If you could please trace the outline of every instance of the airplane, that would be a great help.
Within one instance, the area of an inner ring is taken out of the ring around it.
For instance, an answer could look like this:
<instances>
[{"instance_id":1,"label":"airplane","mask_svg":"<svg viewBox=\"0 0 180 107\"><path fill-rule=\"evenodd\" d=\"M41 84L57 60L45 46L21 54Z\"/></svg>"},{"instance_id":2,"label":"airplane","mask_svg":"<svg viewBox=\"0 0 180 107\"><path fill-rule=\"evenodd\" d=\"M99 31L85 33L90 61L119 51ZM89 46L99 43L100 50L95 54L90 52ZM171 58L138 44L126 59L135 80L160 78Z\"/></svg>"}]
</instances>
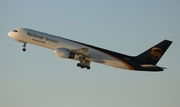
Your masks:
<instances>
[{"instance_id":1,"label":"airplane","mask_svg":"<svg viewBox=\"0 0 180 107\"><path fill-rule=\"evenodd\" d=\"M158 71L162 71L166 68L160 67L156 65L160 59L166 51L171 44L173 42L169 40L164 40L156 45L136 56L131 56L105 49L91 45L79 42L65 38L59 36L55 36L47 33L40 32L35 30L24 28L18 28L8 32L8 36L14 39L15 41L23 43L23 47L22 51L26 51L26 44L28 43L36 45L43 47L48 48L54 51L54 54L59 57L64 58L76 60L78 60L77 66L81 68L87 68L88 70L91 68L90 65L91 62L95 62L98 63L103 64L117 68L128 69L128 70L147 71L153 71L151 72Z\"/></svg>"}]
</instances>

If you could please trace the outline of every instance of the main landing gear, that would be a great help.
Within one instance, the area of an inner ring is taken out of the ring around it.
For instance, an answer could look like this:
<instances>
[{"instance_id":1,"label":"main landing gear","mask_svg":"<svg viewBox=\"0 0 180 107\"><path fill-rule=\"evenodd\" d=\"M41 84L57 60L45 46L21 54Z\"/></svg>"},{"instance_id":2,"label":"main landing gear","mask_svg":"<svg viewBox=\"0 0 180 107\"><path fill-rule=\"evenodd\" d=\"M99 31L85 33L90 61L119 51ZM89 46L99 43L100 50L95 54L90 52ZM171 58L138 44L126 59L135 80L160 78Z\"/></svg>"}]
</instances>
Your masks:
<instances>
[{"instance_id":1,"label":"main landing gear","mask_svg":"<svg viewBox=\"0 0 180 107\"><path fill-rule=\"evenodd\" d=\"M26 49L26 44L28 43L24 42L22 51L24 51L25 53Z\"/></svg>"},{"instance_id":2,"label":"main landing gear","mask_svg":"<svg viewBox=\"0 0 180 107\"><path fill-rule=\"evenodd\" d=\"M80 64L82 63L77 63L77 67L86 68L89 70L90 68L90 66L84 65Z\"/></svg>"},{"instance_id":3,"label":"main landing gear","mask_svg":"<svg viewBox=\"0 0 180 107\"><path fill-rule=\"evenodd\" d=\"M80 63L77 63L77 67L86 68L89 70L91 68L90 65L90 61L85 59L85 57L81 57L80 55L79 59Z\"/></svg>"}]
</instances>

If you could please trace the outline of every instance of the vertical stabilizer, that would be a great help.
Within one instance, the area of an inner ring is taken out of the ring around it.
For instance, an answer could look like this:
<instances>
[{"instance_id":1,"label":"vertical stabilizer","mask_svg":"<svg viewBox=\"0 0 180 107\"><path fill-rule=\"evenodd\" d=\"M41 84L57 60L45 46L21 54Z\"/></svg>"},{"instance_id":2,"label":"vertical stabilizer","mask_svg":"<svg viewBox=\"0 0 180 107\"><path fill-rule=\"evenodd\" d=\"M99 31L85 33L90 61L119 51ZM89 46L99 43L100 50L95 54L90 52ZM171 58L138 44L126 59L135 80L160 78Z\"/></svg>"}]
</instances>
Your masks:
<instances>
[{"instance_id":1,"label":"vertical stabilizer","mask_svg":"<svg viewBox=\"0 0 180 107\"><path fill-rule=\"evenodd\" d=\"M142 60L142 64L151 64L156 65L157 63L166 51L171 44L172 42L173 41L165 40L152 47L146 51L137 56L137 57L141 62Z\"/></svg>"}]
</instances>

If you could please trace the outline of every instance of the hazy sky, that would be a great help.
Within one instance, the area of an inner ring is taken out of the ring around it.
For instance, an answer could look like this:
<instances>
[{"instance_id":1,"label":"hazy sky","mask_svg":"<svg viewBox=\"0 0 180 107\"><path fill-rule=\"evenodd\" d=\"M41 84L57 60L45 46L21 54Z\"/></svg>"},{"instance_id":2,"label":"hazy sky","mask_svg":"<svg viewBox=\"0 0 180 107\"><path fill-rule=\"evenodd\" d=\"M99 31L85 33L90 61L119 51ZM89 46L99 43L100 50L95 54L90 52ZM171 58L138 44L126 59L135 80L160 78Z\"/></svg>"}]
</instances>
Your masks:
<instances>
[{"instance_id":1,"label":"hazy sky","mask_svg":"<svg viewBox=\"0 0 180 107\"><path fill-rule=\"evenodd\" d=\"M0 3L0 45L1 52L0 55L0 107L179 107L180 103L180 48L180 0L48 0L43 1L31 0L28 1L24 0L1 0ZM15 42L12 38L8 37L7 33L16 28L29 28L75 40L115 51L134 56L139 54L152 46L165 39L172 40L173 43L159 62L158 65L169 68L162 72L155 73L151 72L144 72L119 69L95 63L91 63L91 70L81 69L76 66L77 61L67 59L63 59L55 56L53 51L48 49L29 44L27 44L27 51L22 53L22 43Z\"/></svg>"}]
</instances>

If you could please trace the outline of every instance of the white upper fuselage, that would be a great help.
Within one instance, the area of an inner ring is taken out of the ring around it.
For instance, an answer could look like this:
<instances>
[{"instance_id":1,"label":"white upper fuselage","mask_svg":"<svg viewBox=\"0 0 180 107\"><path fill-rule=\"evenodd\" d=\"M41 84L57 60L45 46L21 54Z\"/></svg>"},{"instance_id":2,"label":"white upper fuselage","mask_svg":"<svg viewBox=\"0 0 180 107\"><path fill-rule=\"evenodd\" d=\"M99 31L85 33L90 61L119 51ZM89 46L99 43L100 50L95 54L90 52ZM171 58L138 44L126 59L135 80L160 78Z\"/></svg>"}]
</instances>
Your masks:
<instances>
[{"instance_id":1,"label":"white upper fuselage","mask_svg":"<svg viewBox=\"0 0 180 107\"><path fill-rule=\"evenodd\" d=\"M102 52L98 50L87 46L82 43L71 40L64 38L52 35L29 29L24 28L21 28L14 30L8 33L9 36L17 41L21 42L28 43L36 45L47 48L54 50L56 50L58 48L65 48L69 50L73 50L85 48L89 49L89 54L90 58L89 59L90 61L104 64L118 68L131 69L131 67L129 66L121 60L118 59L106 53Z\"/></svg>"}]
</instances>

